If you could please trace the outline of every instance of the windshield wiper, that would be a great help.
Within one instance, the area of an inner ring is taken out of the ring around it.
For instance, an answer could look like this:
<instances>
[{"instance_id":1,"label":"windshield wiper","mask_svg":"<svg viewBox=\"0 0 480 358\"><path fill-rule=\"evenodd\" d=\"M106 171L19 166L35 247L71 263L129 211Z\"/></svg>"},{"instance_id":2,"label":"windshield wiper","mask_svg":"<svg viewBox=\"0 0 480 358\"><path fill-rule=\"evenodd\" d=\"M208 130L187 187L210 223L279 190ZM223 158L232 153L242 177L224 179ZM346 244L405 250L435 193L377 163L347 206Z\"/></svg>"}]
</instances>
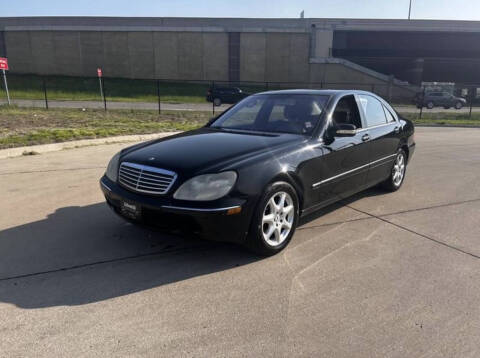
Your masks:
<instances>
[{"instance_id":1,"label":"windshield wiper","mask_svg":"<svg viewBox=\"0 0 480 358\"><path fill-rule=\"evenodd\" d=\"M227 128L225 127L215 127L222 130L223 131L235 133L249 134L253 134L267 136L274 136L279 135L272 132L267 132L254 130L246 129Z\"/></svg>"}]
</instances>

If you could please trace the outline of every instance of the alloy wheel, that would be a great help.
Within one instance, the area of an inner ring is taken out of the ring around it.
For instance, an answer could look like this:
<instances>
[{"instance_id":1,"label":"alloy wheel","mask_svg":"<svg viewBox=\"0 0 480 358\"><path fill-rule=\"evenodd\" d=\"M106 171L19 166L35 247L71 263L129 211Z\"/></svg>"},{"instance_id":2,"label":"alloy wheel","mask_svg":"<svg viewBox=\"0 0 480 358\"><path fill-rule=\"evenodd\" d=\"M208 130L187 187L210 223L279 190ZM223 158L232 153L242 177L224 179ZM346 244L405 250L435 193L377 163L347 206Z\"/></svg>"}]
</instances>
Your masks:
<instances>
[{"instance_id":1,"label":"alloy wheel","mask_svg":"<svg viewBox=\"0 0 480 358\"><path fill-rule=\"evenodd\" d=\"M273 194L267 203L263 211L262 224L262 232L265 242L269 245L273 247L279 246L286 240L290 233L292 228L295 216L294 202L291 196L287 192L281 191Z\"/></svg>"},{"instance_id":2,"label":"alloy wheel","mask_svg":"<svg viewBox=\"0 0 480 358\"><path fill-rule=\"evenodd\" d=\"M398 187L402 183L405 173L405 158L403 154L399 153L396 158L395 161L393 169L392 178L394 185Z\"/></svg>"}]
</instances>

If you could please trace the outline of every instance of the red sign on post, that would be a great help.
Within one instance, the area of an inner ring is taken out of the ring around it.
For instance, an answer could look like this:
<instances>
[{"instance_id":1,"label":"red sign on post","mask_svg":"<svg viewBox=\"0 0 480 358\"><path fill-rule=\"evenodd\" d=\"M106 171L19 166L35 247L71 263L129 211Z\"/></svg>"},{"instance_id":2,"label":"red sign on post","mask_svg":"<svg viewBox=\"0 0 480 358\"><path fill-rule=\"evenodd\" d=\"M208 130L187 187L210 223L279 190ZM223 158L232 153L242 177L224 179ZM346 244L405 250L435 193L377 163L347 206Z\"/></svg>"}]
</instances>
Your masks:
<instances>
[{"instance_id":1,"label":"red sign on post","mask_svg":"<svg viewBox=\"0 0 480 358\"><path fill-rule=\"evenodd\" d=\"M3 70L9 70L8 63L8 59L6 58L0 57L0 69Z\"/></svg>"},{"instance_id":2,"label":"red sign on post","mask_svg":"<svg viewBox=\"0 0 480 358\"><path fill-rule=\"evenodd\" d=\"M102 69L101 68L97 68L97 73L98 77L102 77Z\"/></svg>"}]
</instances>

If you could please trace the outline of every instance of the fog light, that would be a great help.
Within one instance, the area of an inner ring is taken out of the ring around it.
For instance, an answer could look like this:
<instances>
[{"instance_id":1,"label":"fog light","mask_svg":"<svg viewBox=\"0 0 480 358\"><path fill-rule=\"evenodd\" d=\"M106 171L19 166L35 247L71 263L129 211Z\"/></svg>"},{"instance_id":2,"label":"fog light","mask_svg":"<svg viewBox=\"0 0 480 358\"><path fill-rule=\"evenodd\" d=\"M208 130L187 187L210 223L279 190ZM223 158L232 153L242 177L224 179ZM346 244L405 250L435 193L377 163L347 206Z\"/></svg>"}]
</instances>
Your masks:
<instances>
[{"instance_id":1,"label":"fog light","mask_svg":"<svg viewBox=\"0 0 480 358\"><path fill-rule=\"evenodd\" d=\"M237 214L241 212L241 207L234 207L236 208L232 208L227 211L227 215L233 215Z\"/></svg>"}]
</instances>

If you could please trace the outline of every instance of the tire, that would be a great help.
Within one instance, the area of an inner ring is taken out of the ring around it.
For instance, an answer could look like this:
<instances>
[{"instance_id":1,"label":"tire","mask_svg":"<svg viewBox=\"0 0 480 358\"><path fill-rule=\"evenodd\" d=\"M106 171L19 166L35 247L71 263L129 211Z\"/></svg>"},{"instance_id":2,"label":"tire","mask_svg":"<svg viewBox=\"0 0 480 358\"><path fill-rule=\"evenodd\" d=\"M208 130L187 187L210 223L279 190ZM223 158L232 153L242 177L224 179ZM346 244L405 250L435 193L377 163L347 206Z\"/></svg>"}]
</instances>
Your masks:
<instances>
[{"instance_id":1,"label":"tire","mask_svg":"<svg viewBox=\"0 0 480 358\"><path fill-rule=\"evenodd\" d=\"M459 101L455 103L455 109L459 110L462 109L463 105L463 103Z\"/></svg>"},{"instance_id":2,"label":"tire","mask_svg":"<svg viewBox=\"0 0 480 358\"><path fill-rule=\"evenodd\" d=\"M405 178L407 162L407 155L403 149L399 149L395 158L391 171L390 175L387 180L382 183L384 188L389 191L393 192L399 190L403 183ZM400 178L397 176L400 175Z\"/></svg>"},{"instance_id":3,"label":"tire","mask_svg":"<svg viewBox=\"0 0 480 358\"><path fill-rule=\"evenodd\" d=\"M428 101L430 102L427 102L426 107L429 109L433 109L434 107L434 103L432 101Z\"/></svg>"},{"instance_id":4,"label":"tire","mask_svg":"<svg viewBox=\"0 0 480 358\"><path fill-rule=\"evenodd\" d=\"M252 251L263 256L270 256L276 254L284 249L290 241L294 233L298 223L299 213L299 203L297 194L294 188L289 184L285 182L275 182L267 187L260 199L252 218L252 222L247 239L246 246ZM283 207L279 208L282 204L283 199Z\"/></svg>"},{"instance_id":5,"label":"tire","mask_svg":"<svg viewBox=\"0 0 480 358\"><path fill-rule=\"evenodd\" d=\"M217 97L218 98L214 98L213 102L214 106L220 106L222 103L221 99Z\"/></svg>"}]
</instances>

